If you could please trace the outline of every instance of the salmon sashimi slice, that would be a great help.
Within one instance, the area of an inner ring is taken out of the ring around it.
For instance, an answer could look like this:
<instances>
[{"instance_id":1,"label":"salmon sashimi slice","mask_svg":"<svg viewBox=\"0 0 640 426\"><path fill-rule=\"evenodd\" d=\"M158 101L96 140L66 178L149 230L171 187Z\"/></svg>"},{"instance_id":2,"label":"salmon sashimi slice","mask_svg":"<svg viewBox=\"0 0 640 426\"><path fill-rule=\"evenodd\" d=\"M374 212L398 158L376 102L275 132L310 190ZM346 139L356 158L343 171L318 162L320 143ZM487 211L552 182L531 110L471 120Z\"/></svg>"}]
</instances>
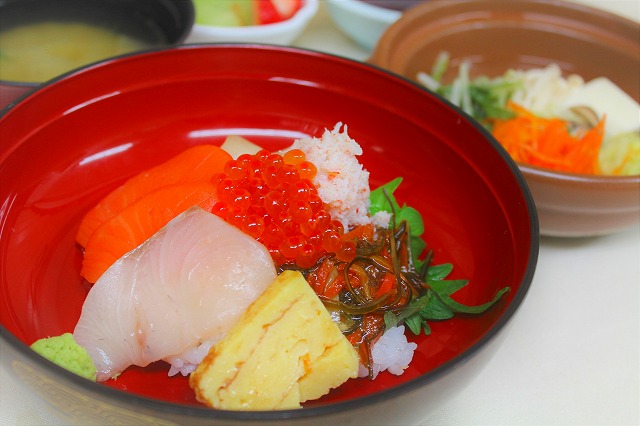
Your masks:
<instances>
[{"instance_id":1,"label":"salmon sashimi slice","mask_svg":"<svg viewBox=\"0 0 640 426\"><path fill-rule=\"evenodd\" d=\"M197 145L186 150L165 162L156 166L133 177L105 197L83 217L75 240L85 248L91 236L104 222L149 193L163 186L181 183L208 181L216 174L223 171L225 163L233 158L219 146L209 145Z\"/></svg>"},{"instance_id":2,"label":"salmon sashimi slice","mask_svg":"<svg viewBox=\"0 0 640 426\"><path fill-rule=\"evenodd\" d=\"M131 204L112 217L108 219L93 232L85 247L81 275L88 281L93 283L118 259L144 242L174 218L189 208L197 205L209 212L215 203L216 185L210 181L202 182L169 185L161 187L149 193Z\"/></svg>"},{"instance_id":3,"label":"salmon sashimi slice","mask_svg":"<svg viewBox=\"0 0 640 426\"><path fill-rule=\"evenodd\" d=\"M98 370L97 381L104 381L116 376L131 365L145 366L160 359L171 363L170 375L179 373L186 375L193 371L213 344L217 343L236 322L247 308L267 287L276 277L276 270L268 250L254 239L215 215L196 207L192 207L172 220L142 244L119 259L104 273L90 290L84 302L79 320L73 332L75 340L87 350Z\"/></svg>"}]
</instances>

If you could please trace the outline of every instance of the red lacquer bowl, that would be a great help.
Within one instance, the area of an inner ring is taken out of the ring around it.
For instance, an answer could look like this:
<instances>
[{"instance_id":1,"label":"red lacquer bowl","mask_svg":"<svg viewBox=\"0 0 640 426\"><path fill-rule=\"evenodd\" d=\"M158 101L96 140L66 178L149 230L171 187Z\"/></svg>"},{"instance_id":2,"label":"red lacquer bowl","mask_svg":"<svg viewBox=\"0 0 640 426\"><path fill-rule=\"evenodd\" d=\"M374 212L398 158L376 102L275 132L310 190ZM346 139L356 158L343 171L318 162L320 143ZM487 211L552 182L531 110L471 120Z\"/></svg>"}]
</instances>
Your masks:
<instances>
[{"instance_id":1,"label":"red lacquer bowl","mask_svg":"<svg viewBox=\"0 0 640 426\"><path fill-rule=\"evenodd\" d=\"M311 51L255 45L191 45L185 47L126 56L86 68L48 84L1 113L0 120L0 277L3 358L13 373L78 422L102 421L129 423L171 421L184 424L285 420L321 424L414 422L422 419L465 387L497 349L506 326L525 297L536 266L539 240L537 218L531 195L516 165L487 133L437 97L406 80L369 65ZM397 193L398 199L416 207L425 218L427 243L435 252L435 263L453 262L455 278L470 278L469 286L455 294L463 303L478 304L489 300L500 287L511 286L512 291L487 314L432 324L433 335L414 338L419 346L411 366L399 377L384 373L376 381L354 380L301 410L272 412L232 412L211 410L198 404L184 377L167 378L167 366L161 362L146 368L130 368L117 379L100 385L77 377L38 356L26 346L40 338L73 330L87 291L79 276L81 253L73 242L81 217L98 200L129 177L199 143L221 143L227 134L241 134L270 148L279 148L302 135L320 135L325 127L332 128L338 122L346 123L350 135L364 147L361 161L370 172L373 187L399 176L406 178Z\"/></svg>"}]
</instances>

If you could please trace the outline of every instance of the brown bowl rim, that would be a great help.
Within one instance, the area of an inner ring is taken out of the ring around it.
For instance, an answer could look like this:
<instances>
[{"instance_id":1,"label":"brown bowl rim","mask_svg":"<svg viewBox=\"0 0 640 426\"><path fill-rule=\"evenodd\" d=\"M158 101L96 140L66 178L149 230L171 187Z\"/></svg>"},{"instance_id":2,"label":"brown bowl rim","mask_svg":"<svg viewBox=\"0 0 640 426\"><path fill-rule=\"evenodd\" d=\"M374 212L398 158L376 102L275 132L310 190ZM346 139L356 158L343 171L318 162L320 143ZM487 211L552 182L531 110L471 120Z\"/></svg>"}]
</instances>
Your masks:
<instances>
[{"instance_id":1,"label":"brown bowl rim","mask_svg":"<svg viewBox=\"0 0 640 426\"><path fill-rule=\"evenodd\" d=\"M515 162L525 176L534 176L544 178L551 180L555 180L571 182L578 182L592 184L640 185L640 174L628 175L616 175L590 174L566 172L554 170L519 162Z\"/></svg>"}]
</instances>

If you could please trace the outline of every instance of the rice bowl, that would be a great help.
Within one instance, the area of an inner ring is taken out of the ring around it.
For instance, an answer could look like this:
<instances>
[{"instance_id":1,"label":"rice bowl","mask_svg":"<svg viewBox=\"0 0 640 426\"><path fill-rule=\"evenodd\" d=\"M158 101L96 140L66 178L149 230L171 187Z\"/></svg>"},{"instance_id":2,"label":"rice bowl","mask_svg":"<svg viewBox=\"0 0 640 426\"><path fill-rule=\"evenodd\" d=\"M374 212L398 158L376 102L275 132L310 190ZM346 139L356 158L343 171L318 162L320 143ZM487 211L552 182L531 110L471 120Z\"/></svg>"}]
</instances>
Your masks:
<instances>
[{"instance_id":1,"label":"rice bowl","mask_svg":"<svg viewBox=\"0 0 640 426\"><path fill-rule=\"evenodd\" d=\"M270 422L281 419L309 423L379 420L407 422L422 418L451 395L449 391L469 381L499 345L505 327L526 295L536 265L538 240L536 215L528 190L515 166L483 131L461 117L458 112L411 83L377 69L341 58L296 49L259 46L193 46L125 57L58 80L3 112L0 123L6 148L0 160L2 178L17 185L2 189L2 198L18 197L8 212L3 213L0 258L7 273L3 281L2 337L9 357L29 366L17 374L48 379L58 395L86 395L66 409L84 421L96 420L96 409L108 410L110 418L128 422L155 419L193 424L211 422L236 424L252 420ZM165 369L129 370L108 386L82 381L31 352L26 345L43 333L58 334L75 322L85 291L79 283L78 254L73 243L78 216L127 177L200 142L220 143L228 132L240 133L274 149L282 149L293 136L320 136L326 127L341 121L349 124L349 135L364 145L362 159L377 187L401 171L408 186L397 195L411 200L430 222L425 234L439 259L452 261L461 275L472 275L475 289L459 295L468 303L484 301L506 282L513 288L504 301L484 317L457 320L450 326L433 325L438 340L416 337L415 359L401 377L381 372L374 385L356 381L302 410L274 412L231 412L206 409L188 397L183 379L167 380ZM51 299L50 309L65 306L64 311L43 311L41 315L57 317L32 327L30 317L23 309L32 297ZM18 118L38 104L39 117L63 117L57 125L37 125L26 135ZM63 132L68 150L55 156L48 148L52 135L68 125L77 130ZM48 186L47 191L23 192L31 178ZM40 175L29 176L19 166L28 158ZM370 102L371 83L382 89L379 102ZM162 84L148 78L150 69L163 70ZM471 152L459 150L458 139L471 140ZM428 109L440 119L431 121L416 111ZM93 117L91 129L73 124L86 121L88 115ZM483 250L489 234L497 250ZM30 283L25 268L40 278ZM212 92L225 102L211 103ZM37 217L30 214L33 205L40 209ZM65 292L51 291L64 282ZM50 259L34 265L33 258ZM19 247L12 235L21 236ZM8 294L9 286L20 291ZM410 196L418 188L421 196ZM21 273L9 265L20 265ZM54 405L58 401L44 393ZM424 401L425 391L432 395Z\"/></svg>"}]
</instances>

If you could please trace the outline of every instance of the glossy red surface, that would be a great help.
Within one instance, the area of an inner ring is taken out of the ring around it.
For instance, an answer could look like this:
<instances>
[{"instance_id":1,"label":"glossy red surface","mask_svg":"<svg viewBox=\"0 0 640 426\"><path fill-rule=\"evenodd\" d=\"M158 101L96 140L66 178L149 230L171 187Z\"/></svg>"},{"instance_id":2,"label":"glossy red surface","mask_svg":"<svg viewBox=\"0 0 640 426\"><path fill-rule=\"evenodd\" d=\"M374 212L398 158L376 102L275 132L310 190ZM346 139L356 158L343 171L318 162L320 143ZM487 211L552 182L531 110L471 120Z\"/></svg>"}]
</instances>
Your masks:
<instances>
[{"instance_id":1,"label":"glossy red surface","mask_svg":"<svg viewBox=\"0 0 640 426\"><path fill-rule=\"evenodd\" d=\"M37 88L38 84L34 83L8 83L0 80L0 108L4 107L28 91Z\"/></svg>"},{"instance_id":2,"label":"glossy red surface","mask_svg":"<svg viewBox=\"0 0 640 426\"><path fill-rule=\"evenodd\" d=\"M383 373L376 381L353 380L310 407L365 396L411 382L447 364L455 364L476 351L506 323L524 297L535 269L538 245L537 223L531 198L516 167L487 135L438 99L413 84L372 67L336 57L294 49L231 45L227 46L193 46L132 56L88 69L40 89L0 117L0 302L2 325L26 345L40 338L74 330L87 289L79 276L81 253L73 241L82 215L102 197L127 178L195 144L219 143L230 133L241 134L265 146L278 149L301 135L317 135L341 121L347 125L349 134L363 146L362 164L370 171L372 187L400 176L406 178L397 193L398 199L416 207L425 218L427 243L435 250L435 262L453 262L453 276L472 280L458 295L459 300L471 304L487 302L503 285L513 290L487 314L432 324L433 335L413 338L419 346L412 364L401 377ZM167 378L167 365L158 363L146 368L130 368L115 381L81 386L110 387L159 400L191 405L197 405L184 377Z\"/></svg>"}]
</instances>

